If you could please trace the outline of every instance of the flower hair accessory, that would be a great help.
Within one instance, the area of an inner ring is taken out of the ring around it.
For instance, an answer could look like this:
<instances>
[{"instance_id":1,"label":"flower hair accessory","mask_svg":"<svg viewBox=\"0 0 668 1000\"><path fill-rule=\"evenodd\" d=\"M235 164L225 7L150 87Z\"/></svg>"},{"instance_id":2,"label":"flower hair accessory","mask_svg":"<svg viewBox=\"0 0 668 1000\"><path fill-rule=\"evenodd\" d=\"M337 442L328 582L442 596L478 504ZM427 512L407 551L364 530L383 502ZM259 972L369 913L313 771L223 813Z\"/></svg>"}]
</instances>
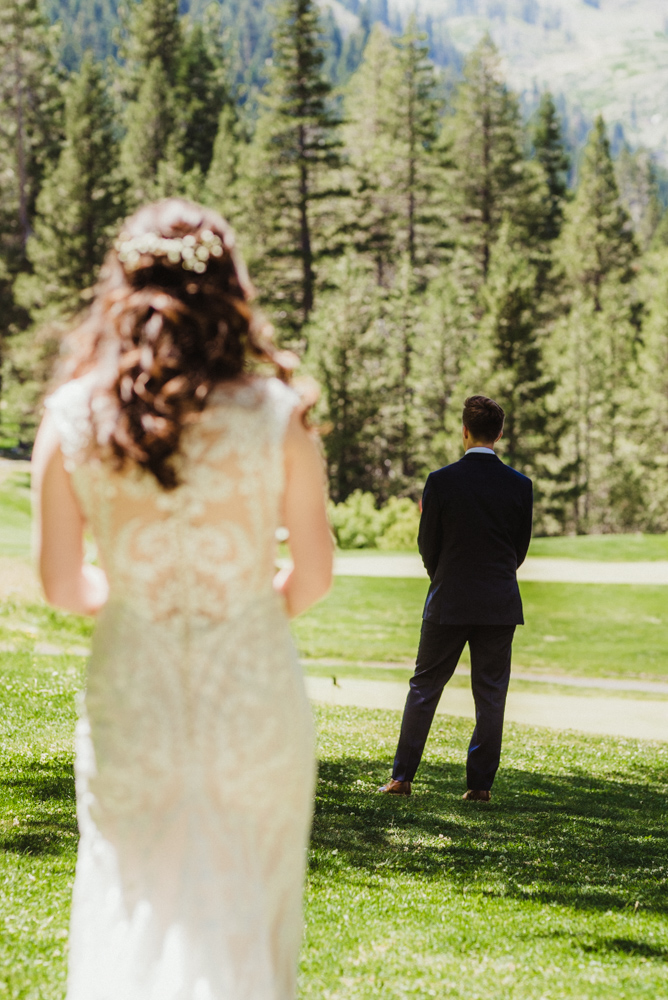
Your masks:
<instances>
[{"instance_id":1,"label":"flower hair accessory","mask_svg":"<svg viewBox=\"0 0 668 1000\"><path fill-rule=\"evenodd\" d=\"M220 237L208 229L204 229L197 236L190 234L176 238L164 238L155 233L147 233L133 238L122 232L114 246L124 270L131 273L142 266L141 258L146 255L164 258L172 264L180 264L183 269L201 274L205 272L211 257L220 258L224 254L225 246Z\"/></svg>"}]
</instances>

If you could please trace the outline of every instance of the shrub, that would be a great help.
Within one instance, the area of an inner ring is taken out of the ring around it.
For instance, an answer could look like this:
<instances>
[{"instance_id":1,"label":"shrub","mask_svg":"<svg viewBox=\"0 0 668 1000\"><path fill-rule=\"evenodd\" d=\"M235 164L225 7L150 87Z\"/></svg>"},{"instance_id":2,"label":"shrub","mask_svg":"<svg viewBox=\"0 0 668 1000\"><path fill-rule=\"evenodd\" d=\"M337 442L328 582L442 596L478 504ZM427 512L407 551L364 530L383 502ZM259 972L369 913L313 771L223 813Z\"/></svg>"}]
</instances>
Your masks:
<instances>
[{"instance_id":1,"label":"shrub","mask_svg":"<svg viewBox=\"0 0 668 1000\"><path fill-rule=\"evenodd\" d=\"M416 548L420 516L418 505L408 498L391 497L381 512L383 523L382 532L377 541L378 548L386 550L408 550Z\"/></svg>"},{"instance_id":2,"label":"shrub","mask_svg":"<svg viewBox=\"0 0 668 1000\"><path fill-rule=\"evenodd\" d=\"M415 549L419 522L419 511L417 505L408 498L391 498L383 509L377 510L373 494L356 490L341 504L329 504L329 514L337 545L340 549L377 548L388 550Z\"/></svg>"},{"instance_id":3,"label":"shrub","mask_svg":"<svg viewBox=\"0 0 668 1000\"><path fill-rule=\"evenodd\" d=\"M375 547L382 530L382 513L376 509L375 500L372 494L356 490L344 502L337 504L329 503L330 522L339 548L344 549L369 548Z\"/></svg>"}]
</instances>

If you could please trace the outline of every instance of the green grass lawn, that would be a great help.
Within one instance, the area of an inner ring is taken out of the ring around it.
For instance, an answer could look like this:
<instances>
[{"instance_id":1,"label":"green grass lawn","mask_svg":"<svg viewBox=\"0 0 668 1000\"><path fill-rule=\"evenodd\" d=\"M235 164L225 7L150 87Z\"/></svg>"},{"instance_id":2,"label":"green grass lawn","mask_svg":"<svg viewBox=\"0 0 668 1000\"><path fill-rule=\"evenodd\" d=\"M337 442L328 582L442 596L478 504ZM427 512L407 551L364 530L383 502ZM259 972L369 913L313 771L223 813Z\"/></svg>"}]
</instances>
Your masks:
<instances>
[{"instance_id":1,"label":"green grass lawn","mask_svg":"<svg viewBox=\"0 0 668 1000\"><path fill-rule=\"evenodd\" d=\"M647 561L668 560L668 535L634 533L630 534L575 536L541 538L533 537L528 555L532 557L547 558L567 558L591 561ZM417 547L409 551L401 553L391 553L375 549L341 551L341 555L363 558L368 555L417 554Z\"/></svg>"},{"instance_id":2,"label":"green grass lawn","mask_svg":"<svg viewBox=\"0 0 668 1000\"><path fill-rule=\"evenodd\" d=\"M0 555L4 556L28 558L30 554L31 517L29 488L30 487L29 473L22 468L12 473L5 482L0 483Z\"/></svg>"},{"instance_id":3,"label":"green grass lawn","mask_svg":"<svg viewBox=\"0 0 668 1000\"><path fill-rule=\"evenodd\" d=\"M373 789L388 777L400 720L398 713L318 708L321 765L306 897L306 933L300 982L300 1000L367 1000L441 997L456 1000L668 999L668 746L508 726L503 763L491 805L462 803L465 752L470 723L438 716L413 796L404 802L377 796ZM44 644L67 651L89 643L91 623L19 599L0 604L0 839L0 996L13 1000L61 1000L64 993L68 915L77 841L73 773L74 695L83 683L84 658L75 654L43 655ZM668 659L668 588L524 583L523 589L528 626L517 631L516 664L586 675L665 676ZM294 624L303 654L356 662L369 660L412 661L426 586L423 581L337 578L331 597ZM0 554L26 558L30 542L25 478L0 487ZM396 678L397 671L379 670L374 675Z\"/></svg>"},{"instance_id":4,"label":"green grass lawn","mask_svg":"<svg viewBox=\"0 0 668 1000\"><path fill-rule=\"evenodd\" d=\"M668 997L668 746L508 727L503 767L490 806L462 803L465 751L470 727L468 722L438 716L412 799L396 801L376 796L373 789L388 776L399 724L399 713L318 708L321 766L306 899L307 927L301 974L301 1000L450 997L465 1000L536 1000ZM1 654L0 785L0 995L15 1000L62 999L66 970L66 935L76 847L72 745L75 691L82 685L84 657L37 655L33 646L47 641L64 647L88 641L89 623L33 605L4 606L0 634L19 646L16 652Z\"/></svg>"},{"instance_id":5,"label":"green grass lawn","mask_svg":"<svg viewBox=\"0 0 668 1000\"><path fill-rule=\"evenodd\" d=\"M60 1000L64 993L68 916L77 842L73 765L74 690L82 686L84 658L68 656L36 656L27 651L1 655L0 690L2 697L2 715L0 719L0 923L0 996L18 1000ZM53 628L38 633L40 638L53 635Z\"/></svg>"},{"instance_id":6,"label":"green grass lawn","mask_svg":"<svg viewBox=\"0 0 668 1000\"><path fill-rule=\"evenodd\" d=\"M600 676L664 679L668 676L668 588L659 586L599 585L526 582L521 585L527 624L516 631L514 663L523 668L595 677ZM397 579L337 577L329 598L294 623L301 654L307 658L338 658L351 661L414 661L427 582L416 579Z\"/></svg>"},{"instance_id":7,"label":"green grass lawn","mask_svg":"<svg viewBox=\"0 0 668 1000\"><path fill-rule=\"evenodd\" d=\"M399 714L324 707L319 712L321 766L307 895L307 935L302 972L302 997L335 1000L444 997L465 1000L578 1000L668 997L668 747L508 727L503 765L489 806L461 802L469 722L437 718L413 797L405 801L373 795L374 788L388 777L399 721Z\"/></svg>"},{"instance_id":8,"label":"green grass lawn","mask_svg":"<svg viewBox=\"0 0 668 1000\"><path fill-rule=\"evenodd\" d=\"M668 560L668 534L633 534L576 536L541 538L533 538L528 555L534 557L565 558L600 561L649 561Z\"/></svg>"}]
</instances>

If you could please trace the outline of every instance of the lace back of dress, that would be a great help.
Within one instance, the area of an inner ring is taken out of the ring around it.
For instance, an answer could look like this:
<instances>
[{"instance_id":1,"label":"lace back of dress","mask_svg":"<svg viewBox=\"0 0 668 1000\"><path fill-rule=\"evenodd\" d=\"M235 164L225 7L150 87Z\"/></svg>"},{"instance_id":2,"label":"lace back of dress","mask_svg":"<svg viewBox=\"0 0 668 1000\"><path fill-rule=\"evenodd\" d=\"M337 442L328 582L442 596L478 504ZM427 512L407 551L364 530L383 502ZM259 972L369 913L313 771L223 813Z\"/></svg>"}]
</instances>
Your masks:
<instances>
[{"instance_id":1,"label":"lace back of dress","mask_svg":"<svg viewBox=\"0 0 668 1000\"><path fill-rule=\"evenodd\" d=\"M150 474L134 470L115 472L108 462L91 457L93 379L89 376L65 384L47 402L59 429L62 450L77 493L97 543L110 583L111 601L130 604L136 613L151 620L167 620L178 616L207 621L235 617L271 587L275 531L279 521L283 479L283 436L296 396L275 378L221 387L204 414L184 431L178 463L181 486L166 492Z\"/></svg>"}]
</instances>

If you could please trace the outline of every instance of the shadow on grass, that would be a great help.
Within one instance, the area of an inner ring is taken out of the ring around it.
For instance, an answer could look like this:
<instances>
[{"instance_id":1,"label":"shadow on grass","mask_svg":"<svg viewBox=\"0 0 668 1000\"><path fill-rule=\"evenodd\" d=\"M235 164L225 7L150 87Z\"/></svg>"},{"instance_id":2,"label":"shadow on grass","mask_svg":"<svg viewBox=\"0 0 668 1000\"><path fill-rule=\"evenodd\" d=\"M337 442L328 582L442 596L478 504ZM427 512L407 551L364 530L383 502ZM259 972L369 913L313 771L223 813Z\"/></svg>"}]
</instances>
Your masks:
<instances>
[{"instance_id":1,"label":"shadow on grass","mask_svg":"<svg viewBox=\"0 0 668 1000\"><path fill-rule=\"evenodd\" d=\"M56 855L70 852L76 844L77 831L73 766L70 762L54 760L47 763L33 763L10 773L0 773L0 794L2 801L2 810L6 819L0 832L0 851L34 855Z\"/></svg>"},{"instance_id":2,"label":"shadow on grass","mask_svg":"<svg viewBox=\"0 0 668 1000\"><path fill-rule=\"evenodd\" d=\"M650 944L646 942L623 938L613 938L609 939L600 939L591 944L586 942L580 943L584 952L601 952L620 953L631 956L668 961L668 948Z\"/></svg>"},{"instance_id":3,"label":"shadow on grass","mask_svg":"<svg viewBox=\"0 0 668 1000\"><path fill-rule=\"evenodd\" d=\"M378 795L375 788L388 777L386 761L350 758L321 764L313 837L313 869L332 864L332 850L359 876L363 873L399 872L428 879L446 879L461 887L495 896L520 898L604 911L628 908L668 913L668 794L655 788L579 775L553 775L506 768L495 786L494 798L490 804L461 802L465 782L463 765L422 763L417 789L409 799ZM607 949L624 951L624 941L608 942ZM628 941L628 949L637 948L637 942Z\"/></svg>"}]
</instances>

